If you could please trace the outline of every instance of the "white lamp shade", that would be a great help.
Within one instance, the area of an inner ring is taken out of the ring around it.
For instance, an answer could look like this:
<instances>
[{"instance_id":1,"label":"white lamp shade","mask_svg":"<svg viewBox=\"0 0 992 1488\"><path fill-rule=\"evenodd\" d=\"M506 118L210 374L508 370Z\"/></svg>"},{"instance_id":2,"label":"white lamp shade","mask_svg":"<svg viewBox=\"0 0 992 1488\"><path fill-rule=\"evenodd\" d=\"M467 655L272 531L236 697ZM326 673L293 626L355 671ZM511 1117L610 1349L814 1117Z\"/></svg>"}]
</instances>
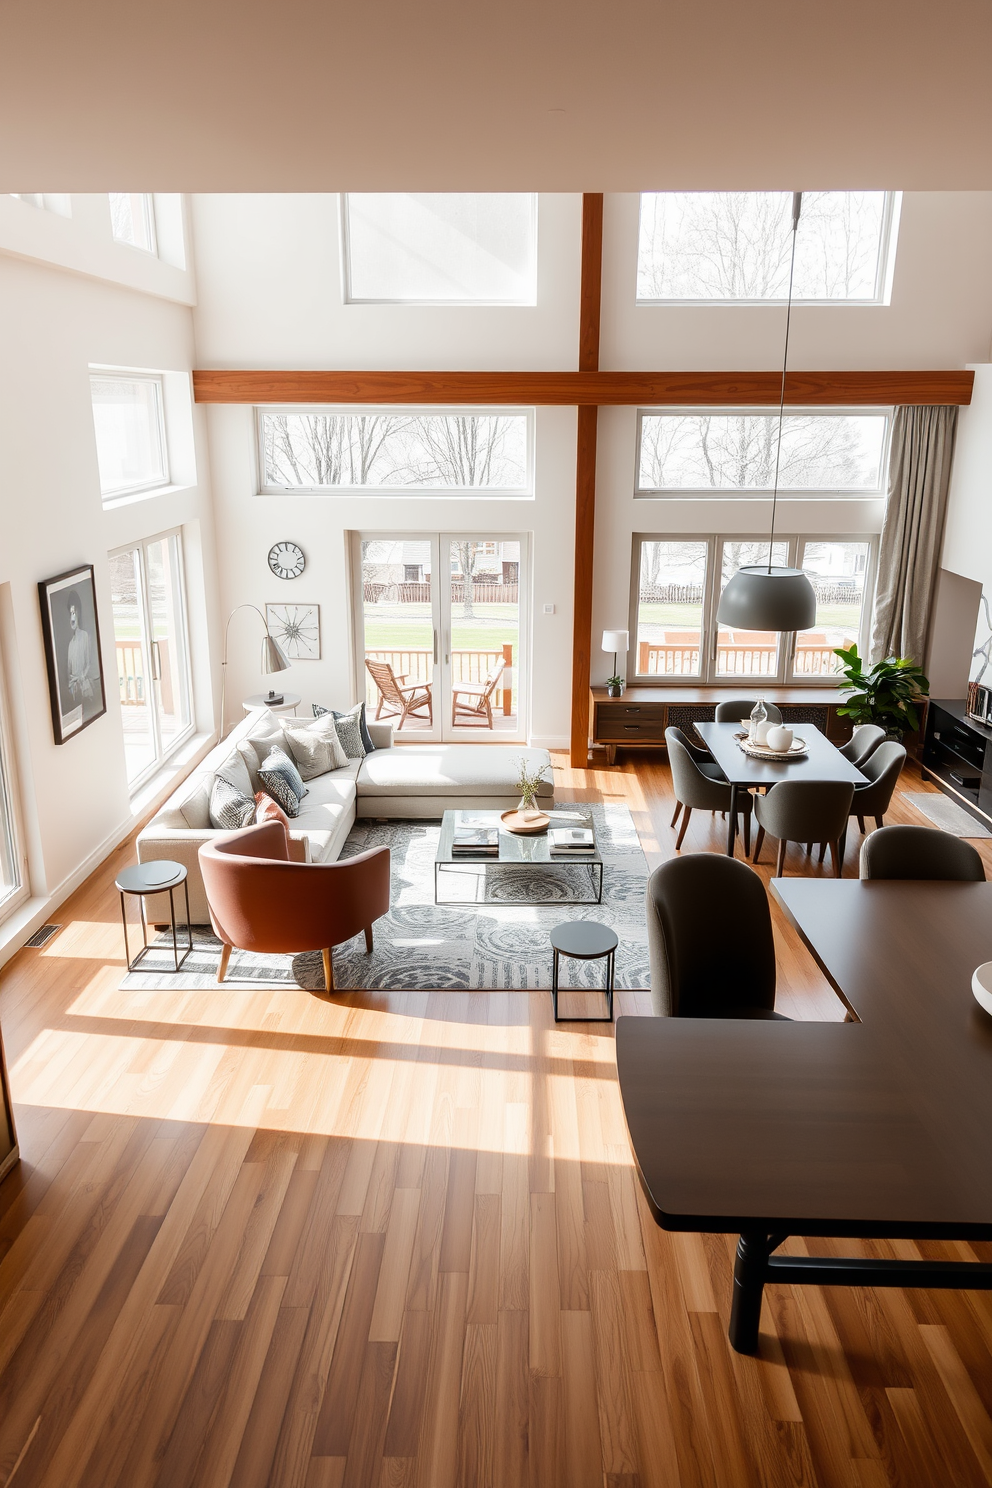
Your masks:
<instances>
[{"instance_id":1,"label":"white lamp shade","mask_svg":"<svg viewBox=\"0 0 992 1488\"><path fill-rule=\"evenodd\" d=\"M610 653L626 653L628 649L629 634L627 630L604 630L602 638L602 651Z\"/></svg>"}]
</instances>

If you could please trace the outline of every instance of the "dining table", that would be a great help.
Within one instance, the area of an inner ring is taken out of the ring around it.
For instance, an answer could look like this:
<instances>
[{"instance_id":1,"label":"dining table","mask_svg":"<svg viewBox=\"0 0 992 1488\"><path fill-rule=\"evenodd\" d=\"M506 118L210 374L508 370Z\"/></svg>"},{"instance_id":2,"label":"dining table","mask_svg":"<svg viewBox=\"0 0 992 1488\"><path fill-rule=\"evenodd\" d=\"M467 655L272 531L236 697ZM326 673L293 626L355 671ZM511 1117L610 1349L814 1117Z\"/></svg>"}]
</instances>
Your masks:
<instances>
[{"instance_id":1,"label":"dining table","mask_svg":"<svg viewBox=\"0 0 992 1488\"><path fill-rule=\"evenodd\" d=\"M806 746L805 752L793 758L780 760L751 756L740 747L739 736L745 731L746 721L737 722L698 722L693 725L730 785L731 794L728 826L727 855L734 856L737 831L737 800L740 789L767 789L784 780L799 779L851 783L856 786L866 784L868 779L812 724L799 724L794 731L795 738L803 740Z\"/></svg>"},{"instance_id":2,"label":"dining table","mask_svg":"<svg viewBox=\"0 0 992 1488\"><path fill-rule=\"evenodd\" d=\"M621 1017L615 1031L620 1093L641 1185L655 1221L666 1230L739 1234L730 1311L730 1341L739 1352L757 1351L763 1286L768 1283L992 1290L992 1265L980 1260L773 1254L788 1236L973 1242L992 1240L992 1019L971 993L973 971L992 959L992 883L814 879L774 879L770 889L848 1011L845 1022Z\"/></svg>"}]
</instances>

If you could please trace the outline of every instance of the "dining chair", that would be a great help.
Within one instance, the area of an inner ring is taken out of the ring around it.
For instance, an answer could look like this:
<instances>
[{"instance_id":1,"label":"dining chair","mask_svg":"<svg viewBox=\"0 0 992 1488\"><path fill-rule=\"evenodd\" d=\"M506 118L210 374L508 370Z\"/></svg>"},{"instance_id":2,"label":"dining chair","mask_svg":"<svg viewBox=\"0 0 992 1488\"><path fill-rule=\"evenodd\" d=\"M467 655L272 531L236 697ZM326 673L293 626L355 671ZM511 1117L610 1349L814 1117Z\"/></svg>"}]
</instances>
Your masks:
<instances>
[{"instance_id":1,"label":"dining chair","mask_svg":"<svg viewBox=\"0 0 992 1488\"><path fill-rule=\"evenodd\" d=\"M715 709L714 722L741 722L749 717L752 710L756 705L757 700L753 698L740 698L718 703ZM781 710L773 703L765 701L765 707L769 723L781 724L782 720Z\"/></svg>"},{"instance_id":2,"label":"dining chair","mask_svg":"<svg viewBox=\"0 0 992 1488\"><path fill-rule=\"evenodd\" d=\"M985 881L986 876L981 855L969 843L951 834L935 828L909 825L894 825L880 828L867 837L861 848L859 870L861 879L896 879Z\"/></svg>"},{"instance_id":3,"label":"dining chair","mask_svg":"<svg viewBox=\"0 0 992 1488\"><path fill-rule=\"evenodd\" d=\"M671 824L674 828L680 812L684 812L675 847L680 850L693 809L727 812L731 804L731 789L717 764L696 760L688 741L680 729L671 726L664 731L676 802L676 810ZM737 796L737 814L743 816L745 855L749 851L752 799L749 793L740 790Z\"/></svg>"},{"instance_id":4,"label":"dining chair","mask_svg":"<svg viewBox=\"0 0 992 1488\"><path fill-rule=\"evenodd\" d=\"M776 783L767 794L755 797L755 812L758 825L753 861L757 864L766 832L779 839L776 876L783 876L788 841L823 844L822 860L826 845L830 845L836 877L841 877L843 860L843 842L855 787L848 782L789 779Z\"/></svg>"},{"instance_id":5,"label":"dining chair","mask_svg":"<svg viewBox=\"0 0 992 1488\"><path fill-rule=\"evenodd\" d=\"M885 730L879 725L867 723L859 725L853 730L851 738L843 745L838 747L838 752L857 768L860 768L885 738Z\"/></svg>"},{"instance_id":6,"label":"dining chair","mask_svg":"<svg viewBox=\"0 0 992 1488\"><path fill-rule=\"evenodd\" d=\"M894 790L907 755L906 747L893 741L885 741L877 746L866 761L858 767L869 783L855 787L851 809L851 814L857 817L861 834L865 833L865 818L873 815L877 828L884 826L884 814L889 808Z\"/></svg>"},{"instance_id":7,"label":"dining chair","mask_svg":"<svg viewBox=\"0 0 992 1488\"><path fill-rule=\"evenodd\" d=\"M760 877L746 864L719 854L698 853L667 861L653 872L647 884L646 904L652 1009L657 1016L783 1019L775 1010L776 960L768 898Z\"/></svg>"}]
</instances>

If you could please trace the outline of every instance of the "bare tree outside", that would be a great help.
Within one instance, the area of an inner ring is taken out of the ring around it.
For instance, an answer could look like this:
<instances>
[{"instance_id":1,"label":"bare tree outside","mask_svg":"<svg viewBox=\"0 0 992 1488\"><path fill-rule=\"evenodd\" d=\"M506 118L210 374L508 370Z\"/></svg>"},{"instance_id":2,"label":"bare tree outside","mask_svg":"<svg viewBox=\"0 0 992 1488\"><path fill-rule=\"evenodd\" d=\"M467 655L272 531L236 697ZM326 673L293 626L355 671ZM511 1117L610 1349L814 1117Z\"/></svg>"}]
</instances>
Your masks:
<instances>
[{"instance_id":1,"label":"bare tree outside","mask_svg":"<svg viewBox=\"0 0 992 1488\"><path fill-rule=\"evenodd\" d=\"M646 414L642 416L638 479L638 491L691 490L769 490L773 487L778 436L778 414ZM788 413L784 420L779 477L779 489L876 492L880 487L886 420L884 414L818 415L814 413Z\"/></svg>"},{"instance_id":2,"label":"bare tree outside","mask_svg":"<svg viewBox=\"0 0 992 1488\"><path fill-rule=\"evenodd\" d=\"M638 300L688 300L765 301L786 298L791 244L792 194L744 192L642 193L639 241L637 292ZM874 300L880 292L884 262L885 192L805 192L796 246L794 300Z\"/></svg>"},{"instance_id":3,"label":"bare tree outside","mask_svg":"<svg viewBox=\"0 0 992 1488\"><path fill-rule=\"evenodd\" d=\"M343 414L262 412L262 429L266 487L319 489L339 487L524 489L528 481L527 454L527 417L523 414L459 414L358 412Z\"/></svg>"}]
</instances>

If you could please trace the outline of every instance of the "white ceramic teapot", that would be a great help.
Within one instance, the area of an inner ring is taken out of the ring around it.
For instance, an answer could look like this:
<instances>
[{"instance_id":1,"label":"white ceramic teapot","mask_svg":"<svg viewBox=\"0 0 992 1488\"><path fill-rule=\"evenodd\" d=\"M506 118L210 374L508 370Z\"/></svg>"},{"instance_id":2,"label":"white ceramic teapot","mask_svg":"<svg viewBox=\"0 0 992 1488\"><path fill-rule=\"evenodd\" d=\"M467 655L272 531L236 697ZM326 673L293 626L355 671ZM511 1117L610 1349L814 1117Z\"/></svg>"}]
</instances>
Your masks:
<instances>
[{"instance_id":1,"label":"white ceramic teapot","mask_svg":"<svg viewBox=\"0 0 992 1488\"><path fill-rule=\"evenodd\" d=\"M774 752L786 752L790 750L793 742L794 735L791 729L781 724L770 726L767 732L767 747Z\"/></svg>"}]
</instances>

